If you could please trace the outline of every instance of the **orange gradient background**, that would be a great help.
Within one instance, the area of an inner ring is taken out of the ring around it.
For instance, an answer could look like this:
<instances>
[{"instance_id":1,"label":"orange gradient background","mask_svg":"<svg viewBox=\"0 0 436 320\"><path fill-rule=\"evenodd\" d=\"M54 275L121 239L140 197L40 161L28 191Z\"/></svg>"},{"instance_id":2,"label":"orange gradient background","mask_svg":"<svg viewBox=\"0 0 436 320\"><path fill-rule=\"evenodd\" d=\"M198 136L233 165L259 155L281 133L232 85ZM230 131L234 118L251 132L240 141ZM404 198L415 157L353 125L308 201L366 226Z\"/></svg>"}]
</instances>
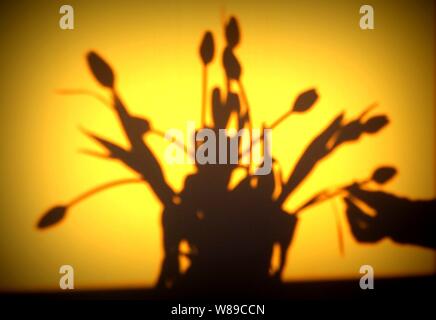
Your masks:
<instances>
[{"instance_id":1,"label":"orange gradient background","mask_svg":"<svg viewBox=\"0 0 436 320\"><path fill-rule=\"evenodd\" d=\"M0 57L1 73L1 190L0 239L1 243L0 290L45 290L58 288L59 267L64 264L73 265L75 272L75 287L79 289L152 286L158 274L162 252L160 221L161 207L147 185L129 185L106 191L75 207L61 225L43 232L37 230L34 225L43 212L54 204L63 203L91 187L117 178L134 177L133 173L118 163L94 158L77 153L80 148L100 150L78 130L79 125L124 145L126 141L114 115L97 100L84 96L64 96L54 93L59 88L85 88L108 94L95 83L86 65L85 56L89 50L97 50L116 70L118 90L132 113L146 116L157 129L184 128L189 120L200 121L201 86L201 65L198 54L198 46L205 30L213 30L218 50L210 70L209 87L223 84L220 54L223 47L222 16L233 14L239 19L242 35L241 43L236 52L243 66L243 80L251 106L254 125L259 128L263 122L270 123L288 109L297 95L308 88L316 87L321 97L314 109L303 115L293 116L273 132L273 151L287 177L300 154L315 135L344 109L349 120L375 101L380 105L373 114L387 113L391 124L377 135L364 137L358 143L342 147L320 164L285 205L290 210L321 189L365 178L379 165L395 165L400 173L383 189L414 198L430 198L435 196L434 71L434 10L432 1L370 1L375 10L375 30L363 31L358 26L360 1L173 1L67 1L75 9L75 29L64 31L58 27L60 1L22 1L13 4L2 4L0 21L2 42ZM336 199L304 212L289 254L283 280L309 280L358 278L360 265L373 265L377 277L431 274L435 269L435 256L431 250L410 246L400 246L387 239L373 245L358 244L352 237L346 224L342 202ZM190 165L168 165L162 160L166 144L160 137L148 136L147 140L161 160L166 176L176 190L181 189L185 175L194 171ZM345 235L345 256L339 253L333 205L339 210Z\"/></svg>"}]
</instances>

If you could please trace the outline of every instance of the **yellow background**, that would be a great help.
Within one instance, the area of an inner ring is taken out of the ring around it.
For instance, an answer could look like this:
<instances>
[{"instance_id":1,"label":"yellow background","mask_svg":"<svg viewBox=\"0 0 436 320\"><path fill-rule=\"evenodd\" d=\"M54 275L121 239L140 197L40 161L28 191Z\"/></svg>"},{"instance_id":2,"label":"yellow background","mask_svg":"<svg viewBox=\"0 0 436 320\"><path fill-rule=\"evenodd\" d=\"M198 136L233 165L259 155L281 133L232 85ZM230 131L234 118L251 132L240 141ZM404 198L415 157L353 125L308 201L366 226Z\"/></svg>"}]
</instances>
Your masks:
<instances>
[{"instance_id":1,"label":"yellow background","mask_svg":"<svg viewBox=\"0 0 436 320\"><path fill-rule=\"evenodd\" d=\"M432 2L370 1L375 10L375 31L361 31L358 24L361 1L158 1L67 1L75 8L75 30L65 32L58 27L60 1L20 1L20 3L1 5L0 102L1 164L0 223L1 255L0 290L34 290L58 288L60 265L67 264L74 266L76 288L94 288L148 286L153 284L158 273L161 256L160 206L146 185L131 185L107 191L75 207L61 225L43 232L36 230L35 223L44 211L54 204L65 202L84 190L100 183L134 175L119 164L82 155L77 152L80 148L99 149L78 131L80 125L125 145L124 138L115 118L100 102L84 96L59 96L54 91L60 88L85 88L108 94L95 83L87 68L85 54L93 48L111 63L117 74L117 86L131 112L146 116L157 129L184 128L188 120L200 121L201 71L198 48L203 32L207 29L213 30L219 51L210 72L210 85L222 85L221 54L223 42L221 22L223 13L237 15L242 31L242 42L236 53L243 64L243 79L251 106L254 123L259 127L263 121L270 123L285 111L300 92L315 86L320 94L319 104L307 114L293 116L273 132L273 151L287 176L306 145L339 111L346 110L348 118L356 116L370 103L379 102L377 113L387 113L392 123L378 135L365 137L356 144L344 146L322 163L285 206L290 210L322 188L366 177L380 164L393 164L399 169L399 175L384 189L418 199L434 197L434 10ZM342 217L345 233L345 256L340 256L332 204L326 203L304 213L291 249L284 280L358 278L361 264L373 265L376 276L400 276L432 273L435 269L433 252L422 248L395 245L389 239L374 245L357 244L346 227L341 200L334 200ZM193 169L188 166L171 166L164 164L166 175L176 189L180 189L185 175ZM160 138L151 136L147 139L161 159L166 145Z\"/></svg>"}]
</instances>

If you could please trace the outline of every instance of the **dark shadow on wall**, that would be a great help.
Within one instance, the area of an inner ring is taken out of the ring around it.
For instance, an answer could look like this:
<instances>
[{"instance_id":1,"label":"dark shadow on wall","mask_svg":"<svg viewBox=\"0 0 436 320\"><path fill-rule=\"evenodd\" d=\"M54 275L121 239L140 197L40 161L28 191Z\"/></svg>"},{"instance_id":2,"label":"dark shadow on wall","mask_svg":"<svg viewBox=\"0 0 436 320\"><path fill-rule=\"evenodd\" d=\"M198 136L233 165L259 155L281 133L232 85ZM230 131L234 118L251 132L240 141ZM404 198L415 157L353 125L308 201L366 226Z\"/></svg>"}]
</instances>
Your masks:
<instances>
[{"instance_id":1,"label":"dark shadow on wall","mask_svg":"<svg viewBox=\"0 0 436 320\"><path fill-rule=\"evenodd\" d=\"M47 212L38 223L40 230L61 222L75 204L105 189L126 183L147 182L164 207L162 220L164 256L156 289L163 294L170 292L223 292L228 290L250 292L282 292L281 276L286 262L286 257L298 225L298 217L305 209L336 196L343 196L347 205L347 215L353 234L358 241L375 242L387 236L398 242L435 248L434 228L435 224L435 201L413 201L365 188L384 184L396 174L396 169L391 167L379 167L370 178L331 190L321 190L292 213L282 209L284 203L315 169L319 164L341 146L359 141L364 135L376 135L390 122L385 115L368 116L375 106L371 106L354 119L346 120L344 113L339 114L326 125L308 145L288 177L283 180L278 162L269 151L267 136L253 137L250 108L242 79L243 69L235 52L240 40L240 30L236 19L232 16L224 27L226 43L221 60L225 75L225 88L213 87L208 111L208 68L216 52L213 34L206 31L200 46L200 56L203 67L203 77L201 113L202 125L196 132L197 139L207 129L219 137L219 130L228 128L231 117L237 118L235 130L248 129L250 149L242 150L241 136L226 136L228 146L223 149L216 143L214 160L206 163L195 162L196 172L186 177L183 190L177 194L167 180L157 157L143 139L146 134L165 135L152 127L149 120L131 114L116 89L116 77L111 66L95 52L88 52L87 59L90 69L98 83L110 93L111 101L106 101L97 94L88 92L62 92L91 94L106 103L115 114L129 144L128 149L83 129L85 134L104 148L106 154L84 151L89 154L122 163L137 174L138 178L111 182L86 192L64 205L57 206ZM309 89L298 96L290 109L266 128L273 129L292 114L309 112L319 98L315 89ZM259 168L239 163L244 156L252 157L252 148L256 143L263 146L263 165L271 164L271 171L265 175L257 175ZM233 172L240 167L247 173L235 188L229 189L229 182ZM374 217L367 214L356 204L357 199L375 208L378 214ZM273 270L271 262L274 247L279 248L279 265ZM237 163L231 164L231 143L237 143ZM182 256L189 259L190 265L185 272L181 272L180 261ZM203 138L196 144L196 151L204 149L209 140ZM188 244L190 250L182 252L180 248L183 241ZM179 141L177 145L185 154L190 152ZM224 158L226 164L217 164ZM274 104L274 96L269 103ZM214 151L209 148L206 153Z\"/></svg>"}]
</instances>

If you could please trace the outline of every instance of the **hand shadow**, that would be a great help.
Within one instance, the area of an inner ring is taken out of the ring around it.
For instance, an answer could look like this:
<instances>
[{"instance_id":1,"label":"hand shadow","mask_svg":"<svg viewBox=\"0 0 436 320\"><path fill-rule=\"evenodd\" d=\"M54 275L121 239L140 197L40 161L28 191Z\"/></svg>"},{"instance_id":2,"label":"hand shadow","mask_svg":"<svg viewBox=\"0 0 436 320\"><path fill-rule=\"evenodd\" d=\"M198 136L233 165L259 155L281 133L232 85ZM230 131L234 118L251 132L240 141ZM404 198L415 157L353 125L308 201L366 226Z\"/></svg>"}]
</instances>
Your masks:
<instances>
[{"instance_id":1,"label":"hand shadow","mask_svg":"<svg viewBox=\"0 0 436 320\"><path fill-rule=\"evenodd\" d=\"M367 243L374 243L386 237L390 238L397 243L417 245L424 247L436 249L436 237L434 231L436 224L436 200L412 200L394 195L386 192L365 190L356 184L348 188L349 196L345 197L344 200L347 208L346 212L352 233L357 241ZM375 216L370 216L357 205L358 200L377 211Z\"/></svg>"}]
</instances>

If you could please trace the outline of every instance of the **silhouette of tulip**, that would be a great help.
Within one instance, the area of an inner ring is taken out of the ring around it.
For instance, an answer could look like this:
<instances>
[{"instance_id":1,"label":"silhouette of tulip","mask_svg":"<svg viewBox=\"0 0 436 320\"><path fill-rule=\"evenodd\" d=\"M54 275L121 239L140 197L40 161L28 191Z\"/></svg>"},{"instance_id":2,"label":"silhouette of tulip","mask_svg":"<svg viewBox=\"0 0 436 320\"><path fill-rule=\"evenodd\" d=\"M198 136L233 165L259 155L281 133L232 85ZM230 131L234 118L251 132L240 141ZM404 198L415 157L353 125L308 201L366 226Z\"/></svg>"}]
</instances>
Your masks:
<instances>
[{"instance_id":1,"label":"silhouette of tulip","mask_svg":"<svg viewBox=\"0 0 436 320\"><path fill-rule=\"evenodd\" d=\"M332 148L332 149L336 147L345 142L355 141L359 139L363 133L368 133L372 134L377 132L389 123L388 119L385 115L375 116L371 118L364 123L361 122L362 117L371 109L376 105L372 105L366 110L356 119L342 126L340 131Z\"/></svg>"},{"instance_id":2,"label":"silhouette of tulip","mask_svg":"<svg viewBox=\"0 0 436 320\"><path fill-rule=\"evenodd\" d=\"M318 98L318 95L315 89L311 89L309 90L304 92L298 96L294 104L292 112L304 112L311 108L314 105Z\"/></svg>"},{"instance_id":3,"label":"silhouette of tulip","mask_svg":"<svg viewBox=\"0 0 436 320\"><path fill-rule=\"evenodd\" d=\"M318 98L318 95L315 89L311 89L302 93L298 96L290 110L289 110L272 123L269 127L272 129L274 128L293 113L296 112L296 113L300 113L304 112L308 110L314 105Z\"/></svg>"},{"instance_id":4,"label":"silhouette of tulip","mask_svg":"<svg viewBox=\"0 0 436 320\"><path fill-rule=\"evenodd\" d=\"M39 229L44 229L59 223L65 216L67 212L68 207L66 206L55 206L45 213L39 221L37 225L38 230Z\"/></svg>"},{"instance_id":5,"label":"silhouette of tulip","mask_svg":"<svg viewBox=\"0 0 436 320\"><path fill-rule=\"evenodd\" d=\"M202 42L200 46L200 54L203 64L203 68L202 91L202 104L201 117L202 127L205 127L206 123L206 113L207 79L207 65L212 61L214 54L214 43L213 36L211 32L207 31L204 36Z\"/></svg>"},{"instance_id":6,"label":"silhouette of tulip","mask_svg":"<svg viewBox=\"0 0 436 320\"><path fill-rule=\"evenodd\" d=\"M114 74L111 68L108 63L103 60L97 53L92 51L88 53L87 58L89 66L93 74L99 83L103 86L108 88L113 89L114 85Z\"/></svg>"},{"instance_id":7,"label":"silhouette of tulip","mask_svg":"<svg viewBox=\"0 0 436 320\"><path fill-rule=\"evenodd\" d=\"M230 48L234 48L239 42L240 38L240 34L239 30L238 23L235 17L231 17L225 29L226 40L228 45Z\"/></svg>"},{"instance_id":8,"label":"silhouette of tulip","mask_svg":"<svg viewBox=\"0 0 436 320\"><path fill-rule=\"evenodd\" d=\"M207 31L204 36L200 47L200 54L203 64L205 65L209 64L212 60L214 55L214 42L212 33L209 31Z\"/></svg>"},{"instance_id":9,"label":"silhouette of tulip","mask_svg":"<svg viewBox=\"0 0 436 320\"><path fill-rule=\"evenodd\" d=\"M122 179L113 181L100 185L81 194L72 200L66 205L62 205L56 206L47 211L38 222L37 227L39 229L44 229L51 226L59 223L66 216L67 210L86 199L100 192L117 186L134 183L141 183L145 181L143 179L133 178L126 179Z\"/></svg>"},{"instance_id":10,"label":"silhouette of tulip","mask_svg":"<svg viewBox=\"0 0 436 320\"><path fill-rule=\"evenodd\" d=\"M372 174L371 178L352 183L351 185L347 185L335 188L333 191L329 190L324 190L316 194L302 205L297 208L293 213L296 214L317 203L319 203L327 200L344 193L347 193L354 188L358 187L360 188L371 182L374 182L380 185L384 184L390 180L395 176L397 172L396 168L388 166L384 166L376 169Z\"/></svg>"},{"instance_id":11,"label":"silhouette of tulip","mask_svg":"<svg viewBox=\"0 0 436 320\"><path fill-rule=\"evenodd\" d=\"M238 82L241 74L241 68L240 64L230 47L226 47L223 54L223 63L226 74L228 79L237 80Z\"/></svg>"},{"instance_id":12,"label":"silhouette of tulip","mask_svg":"<svg viewBox=\"0 0 436 320\"><path fill-rule=\"evenodd\" d=\"M341 144L342 143L349 141L354 141L358 139L361 135L363 130L362 125L359 121L360 120L355 120L350 122L342 127L337 138L336 139L334 146L335 147Z\"/></svg>"},{"instance_id":13,"label":"silhouette of tulip","mask_svg":"<svg viewBox=\"0 0 436 320\"><path fill-rule=\"evenodd\" d=\"M371 178L371 180L381 185L384 184L390 180L395 176L397 172L396 168L392 167L381 167L374 171L374 172Z\"/></svg>"},{"instance_id":14,"label":"silhouette of tulip","mask_svg":"<svg viewBox=\"0 0 436 320\"><path fill-rule=\"evenodd\" d=\"M389 119L386 116L383 115L379 116L375 116L367 120L365 124L363 126L363 130L368 133L375 133L377 132L389 123Z\"/></svg>"}]
</instances>

